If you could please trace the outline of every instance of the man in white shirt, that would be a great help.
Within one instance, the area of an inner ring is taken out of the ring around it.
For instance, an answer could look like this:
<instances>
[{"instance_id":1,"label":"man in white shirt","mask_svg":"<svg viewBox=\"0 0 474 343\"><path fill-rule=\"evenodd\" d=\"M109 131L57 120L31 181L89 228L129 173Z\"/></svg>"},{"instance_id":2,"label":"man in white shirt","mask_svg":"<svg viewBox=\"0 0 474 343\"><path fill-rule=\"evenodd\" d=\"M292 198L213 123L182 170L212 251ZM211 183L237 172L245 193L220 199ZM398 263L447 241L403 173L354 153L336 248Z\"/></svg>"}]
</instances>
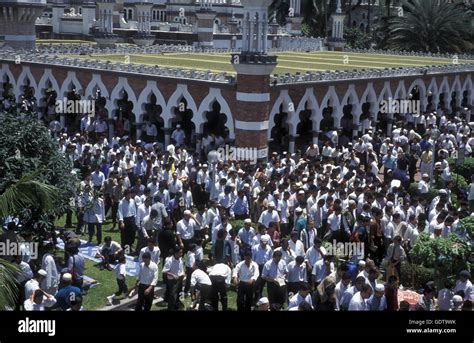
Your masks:
<instances>
[{"instance_id":1,"label":"man in white shirt","mask_svg":"<svg viewBox=\"0 0 474 343\"><path fill-rule=\"evenodd\" d=\"M361 290L354 295L350 301L348 310L351 311L369 311L369 307L367 303L367 299L369 299L372 294L372 289L368 284L364 284L361 288Z\"/></svg>"},{"instance_id":2,"label":"man in white shirt","mask_svg":"<svg viewBox=\"0 0 474 343\"><path fill-rule=\"evenodd\" d=\"M157 139L157 130L156 125L152 123L149 121L148 120L145 128L146 134L146 142L148 143L152 143L156 141Z\"/></svg>"},{"instance_id":3,"label":"man in white shirt","mask_svg":"<svg viewBox=\"0 0 474 343\"><path fill-rule=\"evenodd\" d=\"M136 231L136 220L135 222L136 212L137 208L135 202L131 197L130 189L125 189L123 199L119 203L118 210L119 226L121 234L121 243L123 248L130 250L133 245L135 240Z\"/></svg>"},{"instance_id":4,"label":"man in white shirt","mask_svg":"<svg viewBox=\"0 0 474 343\"><path fill-rule=\"evenodd\" d=\"M176 143L176 147L178 148L182 146L184 143L186 137L184 132L181 128L181 126L182 125L178 124L172 134L171 137Z\"/></svg>"},{"instance_id":5,"label":"man in white shirt","mask_svg":"<svg viewBox=\"0 0 474 343\"><path fill-rule=\"evenodd\" d=\"M172 255L166 258L163 269L164 279L166 286L166 290L165 294L164 299L168 304L168 310L177 310L180 305L180 301L178 295L179 292L182 288L182 282L185 274L184 269L183 263L181 258L183 254L183 250L180 248L175 248Z\"/></svg>"},{"instance_id":6,"label":"man in white shirt","mask_svg":"<svg viewBox=\"0 0 474 343\"><path fill-rule=\"evenodd\" d=\"M290 235L290 240L288 241L289 245L289 247L295 254L295 256L305 256L305 250L304 243L300 240L298 238L299 236L297 231L292 231Z\"/></svg>"},{"instance_id":7,"label":"man in white shirt","mask_svg":"<svg viewBox=\"0 0 474 343\"><path fill-rule=\"evenodd\" d=\"M45 307L50 307L56 304L56 299L51 295L47 293L40 289L36 289L30 298L26 300L23 304L25 311L45 311Z\"/></svg>"},{"instance_id":8,"label":"man in white shirt","mask_svg":"<svg viewBox=\"0 0 474 343\"><path fill-rule=\"evenodd\" d=\"M458 280L454 289L455 294L456 293L462 291L464 294L464 300L474 302L474 289L472 284L470 280L471 276L471 275L468 270L464 270L460 272L459 280Z\"/></svg>"},{"instance_id":9,"label":"man in white shirt","mask_svg":"<svg viewBox=\"0 0 474 343\"><path fill-rule=\"evenodd\" d=\"M211 299L212 286L212 282L209 276L206 272L207 268L203 261L198 261L194 265L190 283L191 288L191 292L193 300L197 299L196 298L196 290L199 290L199 310L201 311L205 310L205 304L210 303Z\"/></svg>"},{"instance_id":10,"label":"man in white shirt","mask_svg":"<svg viewBox=\"0 0 474 343\"><path fill-rule=\"evenodd\" d=\"M42 269L40 269L31 280L27 281L25 285L24 298L25 299L30 299L33 293L38 289L40 289L40 285L44 279L47 275L46 271Z\"/></svg>"},{"instance_id":11,"label":"man in white shirt","mask_svg":"<svg viewBox=\"0 0 474 343\"><path fill-rule=\"evenodd\" d=\"M311 275L314 267L317 261L321 260L326 254L326 250L322 245L322 241L320 238L316 237L314 240L313 245L306 252L305 257L305 261L308 273Z\"/></svg>"},{"instance_id":12,"label":"man in white shirt","mask_svg":"<svg viewBox=\"0 0 474 343\"><path fill-rule=\"evenodd\" d=\"M137 279L138 295L138 299L136 304L135 311L150 311L152 304L154 296L154 289L157 283L158 279L158 265L154 262L151 261L151 255L149 252L145 252L142 256L143 261L140 265L140 271Z\"/></svg>"},{"instance_id":13,"label":"man in white shirt","mask_svg":"<svg viewBox=\"0 0 474 343\"><path fill-rule=\"evenodd\" d=\"M237 264L233 271L233 281L235 285L238 285L237 296L237 311L251 311L251 307L253 302L254 288L255 283L259 276L259 271L258 264L252 260L252 255L250 251L247 251L243 254L244 260Z\"/></svg>"},{"instance_id":14,"label":"man in white shirt","mask_svg":"<svg viewBox=\"0 0 474 343\"><path fill-rule=\"evenodd\" d=\"M307 274L306 265L304 262L304 256L297 256L295 260L290 262L287 266L288 271L287 278L287 284L288 292L294 294L299 291L301 284L307 282Z\"/></svg>"},{"instance_id":15,"label":"man in white shirt","mask_svg":"<svg viewBox=\"0 0 474 343\"><path fill-rule=\"evenodd\" d=\"M139 256L139 263L143 262L143 257L145 253L149 253L151 258L151 261L159 265L160 261L161 252L159 248L160 247L157 247L153 238L148 238L147 242L147 246L142 248L140 251Z\"/></svg>"},{"instance_id":16,"label":"man in white shirt","mask_svg":"<svg viewBox=\"0 0 474 343\"><path fill-rule=\"evenodd\" d=\"M213 309L216 311L218 310L218 304L220 299L223 311L227 311L228 305L227 291L227 287L230 286L231 280L232 272L230 268L227 264L219 263L214 265L209 273L209 275L212 285L211 300Z\"/></svg>"},{"instance_id":17,"label":"man in white shirt","mask_svg":"<svg viewBox=\"0 0 474 343\"><path fill-rule=\"evenodd\" d=\"M430 176L426 173L425 172L422 176L422 178L418 183L418 192L421 194L427 194L429 190L430 186L429 184Z\"/></svg>"},{"instance_id":18,"label":"man in white shirt","mask_svg":"<svg viewBox=\"0 0 474 343\"><path fill-rule=\"evenodd\" d=\"M286 264L282 259L282 253L279 251L274 251L272 259L266 262L263 268L262 275L262 279L267 282L267 291L269 300L271 305L281 308L286 300L286 282L285 280L288 272Z\"/></svg>"},{"instance_id":19,"label":"man in white shirt","mask_svg":"<svg viewBox=\"0 0 474 343\"><path fill-rule=\"evenodd\" d=\"M56 294L58 288L59 280L59 275L57 267L53 256L54 250L54 246L52 243L48 243L46 247L47 252L43 257L41 267L41 269L45 270L47 274L42 283L40 287L43 290L48 294Z\"/></svg>"},{"instance_id":20,"label":"man in white shirt","mask_svg":"<svg viewBox=\"0 0 474 343\"><path fill-rule=\"evenodd\" d=\"M268 230L270 222L274 222L277 224L278 230L279 231L280 231L279 222L280 222L280 218L277 211L275 209L275 203L271 201L268 205L268 210L263 211L260 216L258 223L264 225Z\"/></svg>"},{"instance_id":21,"label":"man in white shirt","mask_svg":"<svg viewBox=\"0 0 474 343\"><path fill-rule=\"evenodd\" d=\"M308 303L312 308L313 306L312 301L310 293L310 286L305 282L301 284L298 293L292 296L288 303L288 310L290 310L294 308L296 308L304 301Z\"/></svg>"},{"instance_id":22,"label":"man in white shirt","mask_svg":"<svg viewBox=\"0 0 474 343\"><path fill-rule=\"evenodd\" d=\"M184 218L177 223L176 228L176 235L178 239L178 244L184 251L185 254L189 251L189 247L193 240L195 228L197 227L197 223L191 217L191 211L187 210L184 213Z\"/></svg>"},{"instance_id":23,"label":"man in white shirt","mask_svg":"<svg viewBox=\"0 0 474 343\"><path fill-rule=\"evenodd\" d=\"M89 237L89 243L92 243L92 238L96 233L97 243L100 246L102 242L102 225L105 220L105 204L103 199L100 195L98 191L94 191L93 198L88 200L86 203L86 209L84 213L84 220L87 224Z\"/></svg>"},{"instance_id":24,"label":"man in white shirt","mask_svg":"<svg viewBox=\"0 0 474 343\"><path fill-rule=\"evenodd\" d=\"M332 256L328 255L326 255L321 259L317 261L314 265L312 272L314 284L314 287L317 287L322 281L324 279L332 273L334 272L334 264L332 261Z\"/></svg>"}]
</instances>

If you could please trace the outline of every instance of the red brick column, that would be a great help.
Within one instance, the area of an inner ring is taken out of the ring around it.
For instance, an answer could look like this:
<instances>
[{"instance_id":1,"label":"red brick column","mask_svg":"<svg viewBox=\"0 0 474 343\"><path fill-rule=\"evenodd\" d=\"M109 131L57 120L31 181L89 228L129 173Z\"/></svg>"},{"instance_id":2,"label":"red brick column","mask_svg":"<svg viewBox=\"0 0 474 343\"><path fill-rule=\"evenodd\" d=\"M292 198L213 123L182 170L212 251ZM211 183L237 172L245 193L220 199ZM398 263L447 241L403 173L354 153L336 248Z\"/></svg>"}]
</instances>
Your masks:
<instances>
[{"instance_id":1,"label":"red brick column","mask_svg":"<svg viewBox=\"0 0 474 343\"><path fill-rule=\"evenodd\" d=\"M258 158L264 161L268 156L268 139L269 115L271 110L270 97L270 74L276 66L276 57L270 57L263 55L256 55L252 56L248 59L244 60L245 56L239 55L234 55L232 61L237 73L236 107L232 110L235 121L235 133L236 139L235 144L237 148L256 148L258 153ZM259 59L260 63L254 63L253 58Z\"/></svg>"}]
</instances>

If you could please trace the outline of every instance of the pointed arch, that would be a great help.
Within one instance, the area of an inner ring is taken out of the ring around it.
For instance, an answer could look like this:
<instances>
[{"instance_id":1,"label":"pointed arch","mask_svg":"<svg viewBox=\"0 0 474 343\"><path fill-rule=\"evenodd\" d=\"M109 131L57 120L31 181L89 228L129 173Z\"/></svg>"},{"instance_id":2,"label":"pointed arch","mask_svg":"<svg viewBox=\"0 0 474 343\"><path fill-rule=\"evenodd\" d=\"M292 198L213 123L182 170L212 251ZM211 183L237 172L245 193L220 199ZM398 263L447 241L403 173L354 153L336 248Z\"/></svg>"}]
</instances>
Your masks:
<instances>
[{"instance_id":1,"label":"pointed arch","mask_svg":"<svg viewBox=\"0 0 474 343\"><path fill-rule=\"evenodd\" d=\"M52 69L47 68L49 69L45 69L43 74L38 85L38 89L41 94L42 90L46 88L49 82L51 83L51 87L52 87L55 92L56 90L57 95L60 96L60 89L59 85L57 81L54 77L52 73Z\"/></svg>"},{"instance_id":2,"label":"pointed arch","mask_svg":"<svg viewBox=\"0 0 474 343\"><path fill-rule=\"evenodd\" d=\"M450 89L447 77L443 77L443 81L441 83L439 87L439 93L449 93L450 95Z\"/></svg>"},{"instance_id":3,"label":"pointed arch","mask_svg":"<svg viewBox=\"0 0 474 343\"><path fill-rule=\"evenodd\" d=\"M288 90L281 90L279 96L275 102L273 107L270 113L269 120L269 127L267 135L268 139L271 139L271 134L272 130L275 126L275 118L276 114L280 112L280 106L284 105L283 106L283 112L288 113L286 124L290 126L290 132L295 132L297 123L295 121L291 121L295 118L296 113L295 112L294 105L291 99L289 95ZM293 104L293 111L291 111L291 105Z\"/></svg>"},{"instance_id":4,"label":"pointed arch","mask_svg":"<svg viewBox=\"0 0 474 343\"><path fill-rule=\"evenodd\" d=\"M425 84L422 79L415 79L408 88L407 91L408 92L409 92L417 85L420 93L420 99L425 99L427 95L426 85Z\"/></svg>"},{"instance_id":5,"label":"pointed arch","mask_svg":"<svg viewBox=\"0 0 474 343\"><path fill-rule=\"evenodd\" d=\"M356 105L356 106L360 104L360 101L356 91L355 88L354 84L350 84L340 104L342 105L349 104Z\"/></svg>"},{"instance_id":6,"label":"pointed arch","mask_svg":"<svg viewBox=\"0 0 474 343\"><path fill-rule=\"evenodd\" d=\"M377 102L380 103L384 100L386 100L393 97L393 94L391 89L391 85L390 81L386 81L384 84L384 86L377 99Z\"/></svg>"},{"instance_id":7,"label":"pointed arch","mask_svg":"<svg viewBox=\"0 0 474 343\"><path fill-rule=\"evenodd\" d=\"M68 71L67 78L63 81L60 94L58 93L59 98L60 97L65 97L70 90L69 87L72 83L78 92L83 90L83 88L81 84L78 80L76 76L76 72L74 71Z\"/></svg>"},{"instance_id":8,"label":"pointed arch","mask_svg":"<svg viewBox=\"0 0 474 343\"><path fill-rule=\"evenodd\" d=\"M109 93L106 87L102 81L101 78L100 74L93 74L91 80L86 88L84 95L85 99L89 100L90 99L94 96L95 96L95 89L99 89L101 93L101 96L105 98L106 99L106 103L105 108L107 109L109 118L113 118L113 104L109 95Z\"/></svg>"},{"instance_id":9,"label":"pointed arch","mask_svg":"<svg viewBox=\"0 0 474 343\"><path fill-rule=\"evenodd\" d=\"M407 93L404 80L400 80L398 84L397 88L394 94L394 99L406 99L407 97Z\"/></svg>"},{"instance_id":10,"label":"pointed arch","mask_svg":"<svg viewBox=\"0 0 474 343\"><path fill-rule=\"evenodd\" d=\"M221 108L221 113L225 114L227 119L226 125L229 130L229 139L235 139L234 118L231 110L227 102L222 95L219 88L210 87L209 93L206 97L202 102L194 118L197 133L202 133L202 127L206 120L205 113L212 111L213 102L217 101Z\"/></svg>"},{"instance_id":11,"label":"pointed arch","mask_svg":"<svg viewBox=\"0 0 474 343\"><path fill-rule=\"evenodd\" d=\"M171 121L174 116L173 112L173 108L179 106L179 102L181 98L186 99L188 108L193 111L193 116L198 113L198 109L193 97L189 92L186 84L178 84L176 90L168 100L167 109L163 114L163 119L166 127L171 127Z\"/></svg>"},{"instance_id":12,"label":"pointed arch","mask_svg":"<svg viewBox=\"0 0 474 343\"><path fill-rule=\"evenodd\" d=\"M162 113L166 107L166 102L162 94L157 85L156 81L148 80L146 86L143 90L139 96L137 103L139 107L136 109L138 118L140 123L142 121L142 117L145 112L145 106L149 101L149 96L153 94L156 98L157 104L162 107Z\"/></svg>"},{"instance_id":13,"label":"pointed arch","mask_svg":"<svg viewBox=\"0 0 474 343\"><path fill-rule=\"evenodd\" d=\"M14 90L15 97L17 102L19 103L22 90L20 89L25 85L25 81L28 79L30 81L30 85L33 89L35 98L36 98L38 90L36 81L33 76L32 74L29 66L23 66L22 72L21 73L16 83Z\"/></svg>"},{"instance_id":14,"label":"pointed arch","mask_svg":"<svg viewBox=\"0 0 474 343\"><path fill-rule=\"evenodd\" d=\"M116 103L121 97L121 92L126 91L128 96L128 100L133 103L133 112L135 116L135 122L139 123L138 122L139 116L136 96L133 90L129 84L127 77L120 77L116 86L113 90L110 97L112 103L111 107L113 112L116 108Z\"/></svg>"},{"instance_id":15,"label":"pointed arch","mask_svg":"<svg viewBox=\"0 0 474 343\"><path fill-rule=\"evenodd\" d=\"M461 92L463 88L462 88L460 80L459 75L456 76L451 88L451 93L455 92Z\"/></svg>"},{"instance_id":16,"label":"pointed arch","mask_svg":"<svg viewBox=\"0 0 474 343\"><path fill-rule=\"evenodd\" d=\"M9 68L9 65L7 64L2 64L2 68L0 70L0 90L2 93L0 94L3 94L4 89L3 88L3 84L5 81L5 77L7 76L9 80L9 82L12 86L14 91L16 87L16 81L14 77Z\"/></svg>"}]
</instances>

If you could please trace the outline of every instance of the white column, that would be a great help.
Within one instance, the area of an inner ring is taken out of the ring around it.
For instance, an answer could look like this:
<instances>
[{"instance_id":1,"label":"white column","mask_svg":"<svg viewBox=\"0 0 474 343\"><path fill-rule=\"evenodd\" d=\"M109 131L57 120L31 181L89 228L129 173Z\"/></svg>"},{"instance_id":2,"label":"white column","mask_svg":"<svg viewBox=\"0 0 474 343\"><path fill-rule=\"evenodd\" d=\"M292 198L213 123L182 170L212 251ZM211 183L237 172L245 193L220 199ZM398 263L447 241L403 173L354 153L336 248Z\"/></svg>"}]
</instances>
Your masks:
<instances>
[{"instance_id":1,"label":"white column","mask_svg":"<svg viewBox=\"0 0 474 343\"><path fill-rule=\"evenodd\" d=\"M249 35L249 51L254 51L254 27L255 23L254 14L250 12L250 16L249 20L250 24Z\"/></svg>"},{"instance_id":2,"label":"white column","mask_svg":"<svg viewBox=\"0 0 474 343\"><path fill-rule=\"evenodd\" d=\"M267 43L268 36L267 38L268 26L268 22L266 16L264 19L264 23L263 32L264 30L263 37L263 53L266 53L267 51L267 47L268 41Z\"/></svg>"}]
</instances>

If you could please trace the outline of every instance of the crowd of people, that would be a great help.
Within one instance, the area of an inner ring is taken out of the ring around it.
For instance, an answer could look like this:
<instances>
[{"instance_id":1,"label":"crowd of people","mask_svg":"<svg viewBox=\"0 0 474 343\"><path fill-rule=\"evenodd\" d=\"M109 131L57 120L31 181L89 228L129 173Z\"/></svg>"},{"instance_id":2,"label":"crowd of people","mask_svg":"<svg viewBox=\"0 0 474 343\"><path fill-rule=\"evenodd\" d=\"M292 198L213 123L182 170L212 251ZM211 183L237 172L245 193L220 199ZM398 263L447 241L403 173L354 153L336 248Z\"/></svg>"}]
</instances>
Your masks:
<instances>
[{"instance_id":1,"label":"crowd of people","mask_svg":"<svg viewBox=\"0 0 474 343\"><path fill-rule=\"evenodd\" d=\"M315 144L310 144L296 153L270 152L268 160L255 165L222 157L216 161L208 160L207 153L225 143L206 137L206 145L195 150L186 145L187 137L178 125L171 136L173 145L166 147L154 141L154 130L144 130L143 140L134 140L127 136L106 139L107 129L85 115L77 132L65 128L52 133L81 179L74 202L75 210L66 214L66 229L61 230L60 236L66 244L64 265L62 271L54 260L55 244L49 243L42 260L33 265L25 254L15 259L22 271L17 280L24 294L18 308L41 310L50 306L73 310L82 309L84 258L79 252L80 238L85 237L99 246L97 254L105 274L114 268L117 281L117 296L139 294L135 310L150 310L162 280L165 292L161 301L171 310L183 309L183 299L192 299L191 309L208 310L229 309L228 290L236 290L238 311L263 310L371 311L422 310L471 310L474 296L470 272L466 270L460 272L455 283L439 287L434 281L423 285L418 304L399 303L397 295L403 275L403 263L410 263L410 252L422 233L433 239L442 239L453 233L472 241L468 233L461 230L458 221L474 212L474 174L468 189L458 195L457 207L452 202L453 171L447 159L461 152L465 158L473 155L474 129L456 116L428 114L402 127L394 126L389 136L380 130L371 129L353 140L338 130L330 130ZM125 261L126 255L138 257L141 270L133 287L127 287ZM358 254L346 253L338 256L328 253L326 243L357 243L364 248ZM104 225L110 222L120 234L119 242L104 234ZM435 185L439 193L431 200L429 192ZM417 189L412 193L409 186L414 183ZM73 211L78 223L73 227ZM31 232L24 239L31 239Z\"/></svg>"}]
</instances>

